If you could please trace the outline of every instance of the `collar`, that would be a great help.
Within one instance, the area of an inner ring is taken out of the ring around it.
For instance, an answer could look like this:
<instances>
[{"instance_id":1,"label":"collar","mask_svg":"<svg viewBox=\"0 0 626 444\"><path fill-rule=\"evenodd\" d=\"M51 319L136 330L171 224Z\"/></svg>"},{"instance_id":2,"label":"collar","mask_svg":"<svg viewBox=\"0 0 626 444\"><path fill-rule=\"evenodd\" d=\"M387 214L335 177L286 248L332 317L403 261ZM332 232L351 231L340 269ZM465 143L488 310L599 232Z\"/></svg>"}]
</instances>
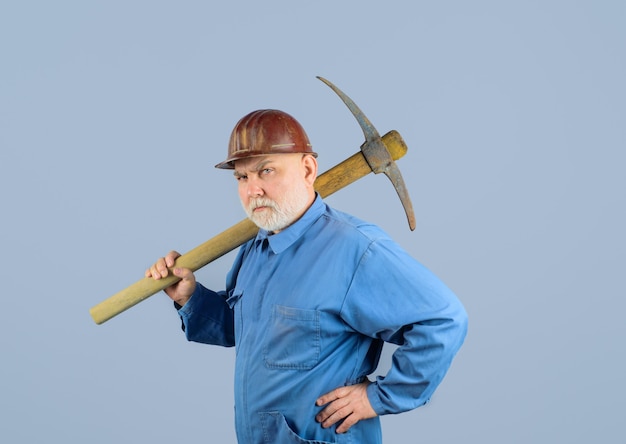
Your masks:
<instances>
[{"instance_id":1,"label":"collar","mask_svg":"<svg viewBox=\"0 0 626 444\"><path fill-rule=\"evenodd\" d=\"M325 205L321 197L316 192L316 197L313 203L299 219L291 225L276 234L272 234L266 230L260 229L255 239L255 244L262 243L266 238L274 254L278 254L284 251L289 247L306 232L309 227L322 215L325 210Z\"/></svg>"}]
</instances>

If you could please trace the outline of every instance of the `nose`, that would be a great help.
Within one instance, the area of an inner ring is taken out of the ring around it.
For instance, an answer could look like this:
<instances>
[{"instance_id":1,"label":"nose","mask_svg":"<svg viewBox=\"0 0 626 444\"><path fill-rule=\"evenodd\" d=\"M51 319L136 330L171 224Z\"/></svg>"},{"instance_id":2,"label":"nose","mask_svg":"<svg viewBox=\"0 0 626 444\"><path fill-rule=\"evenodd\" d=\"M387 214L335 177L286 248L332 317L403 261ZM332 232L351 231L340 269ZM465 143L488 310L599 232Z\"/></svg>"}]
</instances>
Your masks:
<instances>
[{"instance_id":1,"label":"nose","mask_svg":"<svg viewBox=\"0 0 626 444\"><path fill-rule=\"evenodd\" d=\"M259 197L263 195L264 194L263 190L259 185L257 181L252 178L249 177L247 181L247 196L250 197Z\"/></svg>"}]
</instances>

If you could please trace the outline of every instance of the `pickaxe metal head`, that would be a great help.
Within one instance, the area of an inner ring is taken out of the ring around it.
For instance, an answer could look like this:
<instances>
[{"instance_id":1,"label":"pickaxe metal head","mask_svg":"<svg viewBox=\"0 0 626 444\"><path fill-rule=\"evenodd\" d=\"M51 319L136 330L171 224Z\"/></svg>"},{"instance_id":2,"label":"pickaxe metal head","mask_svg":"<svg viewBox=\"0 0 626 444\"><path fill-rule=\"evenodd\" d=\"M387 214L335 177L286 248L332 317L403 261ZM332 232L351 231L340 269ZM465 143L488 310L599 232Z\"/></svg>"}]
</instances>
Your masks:
<instances>
[{"instance_id":1,"label":"pickaxe metal head","mask_svg":"<svg viewBox=\"0 0 626 444\"><path fill-rule=\"evenodd\" d=\"M333 90L343 101L357 120L365 136L365 141L360 148L367 162L374 173L384 173L391 181L400 199L406 214L410 229L414 230L416 225L413 207L406 187L400 171L386 147L376 129L356 104L345 94L329 81L319 76L317 78L323 82Z\"/></svg>"}]
</instances>

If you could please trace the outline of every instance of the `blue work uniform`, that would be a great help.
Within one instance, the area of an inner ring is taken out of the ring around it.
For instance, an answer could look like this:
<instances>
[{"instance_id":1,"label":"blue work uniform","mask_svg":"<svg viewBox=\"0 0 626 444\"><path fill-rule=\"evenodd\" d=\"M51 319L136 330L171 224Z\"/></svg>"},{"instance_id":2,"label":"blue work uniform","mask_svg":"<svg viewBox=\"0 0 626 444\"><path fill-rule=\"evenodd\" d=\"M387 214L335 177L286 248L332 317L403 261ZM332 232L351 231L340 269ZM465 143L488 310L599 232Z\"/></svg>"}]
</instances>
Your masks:
<instances>
[{"instance_id":1,"label":"blue work uniform","mask_svg":"<svg viewBox=\"0 0 626 444\"><path fill-rule=\"evenodd\" d=\"M379 376L366 388L370 403L378 415L404 412L426 403L443 378L466 335L467 321L465 310L455 295L433 274L409 255L378 227L328 207L318 195L313 204L297 222L275 235L261 229L255 238L242 246L227 279L226 291L211 291L199 284L188 303L179 310L187 338L191 341L236 347L235 392L236 431L239 443L352 443L365 444L382 442L379 417L360 421L344 434L336 434L334 426L325 430L314 418L323 409L315 404L318 397L336 388L361 382L376 369L384 341L397 344L391 368L385 376Z\"/></svg>"}]
</instances>

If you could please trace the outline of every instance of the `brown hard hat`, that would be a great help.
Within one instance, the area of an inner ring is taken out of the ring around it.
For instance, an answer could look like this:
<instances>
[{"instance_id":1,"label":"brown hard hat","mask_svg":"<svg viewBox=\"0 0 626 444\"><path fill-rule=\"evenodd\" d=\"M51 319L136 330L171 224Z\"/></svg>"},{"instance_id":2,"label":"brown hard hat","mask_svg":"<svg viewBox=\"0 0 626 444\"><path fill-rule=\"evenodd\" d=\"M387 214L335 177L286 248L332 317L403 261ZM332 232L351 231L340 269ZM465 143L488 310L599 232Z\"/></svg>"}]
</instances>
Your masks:
<instances>
[{"instance_id":1,"label":"brown hard hat","mask_svg":"<svg viewBox=\"0 0 626 444\"><path fill-rule=\"evenodd\" d=\"M226 160L216 165L216 168L227 169L234 169L234 161L250 157L272 154L293 153L307 153L317 157L302 126L291 116L283 111L275 110L258 110L252 112L240 119L232 131L228 148L228 156Z\"/></svg>"}]
</instances>

